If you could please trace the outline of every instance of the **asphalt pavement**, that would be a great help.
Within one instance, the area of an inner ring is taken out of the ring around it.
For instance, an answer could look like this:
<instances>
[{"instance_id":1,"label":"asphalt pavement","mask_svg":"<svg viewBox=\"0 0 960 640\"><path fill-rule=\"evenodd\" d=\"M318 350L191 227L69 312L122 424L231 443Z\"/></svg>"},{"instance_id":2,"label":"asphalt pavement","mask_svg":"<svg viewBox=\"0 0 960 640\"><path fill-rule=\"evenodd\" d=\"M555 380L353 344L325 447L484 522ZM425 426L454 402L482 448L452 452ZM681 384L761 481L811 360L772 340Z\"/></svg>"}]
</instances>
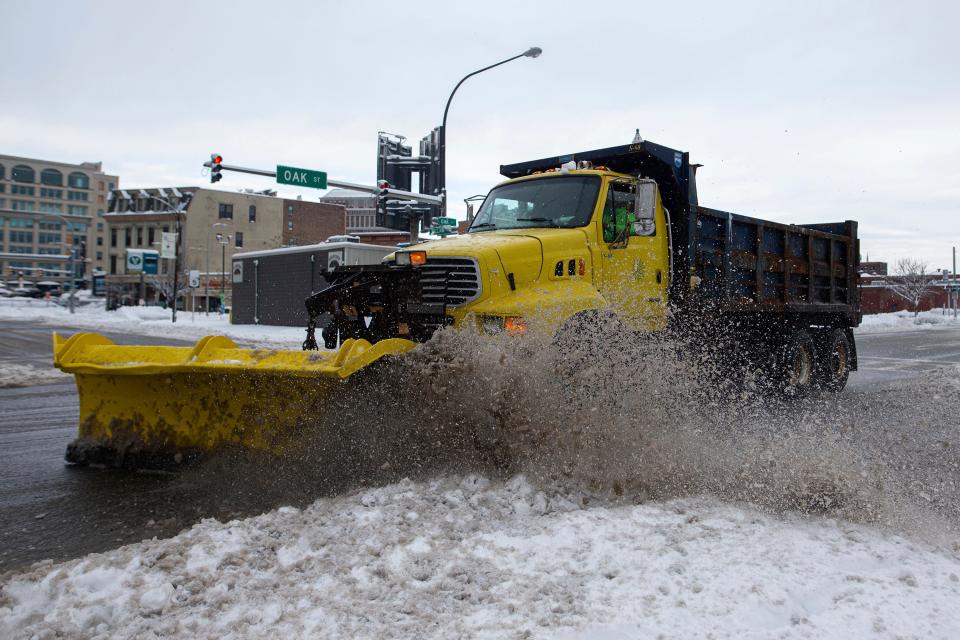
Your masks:
<instances>
[{"instance_id":1,"label":"asphalt pavement","mask_svg":"<svg viewBox=\"0 0 960 640\"><path fill-rule=\"evenodd\" d=\"M149 538L171 536L205 517L228 518L250 515L272 506L269 501L193 485L174 474L132 472L67 466L62 460L66 446L76 435L79 400L71 377L24 387L0 389L0 572L22 568L43 559L63 560ZM861 370L852 374L846 394L862 405L883 406L903 384L948 364L960 364L960 329L941 328L925 331L857 335ZM28 364L40 368L52 366L51 331L72 335L76 329L0 320L0 367L5 363ZM120 344L194 344L130 334L106 334ZM954 426L946 425L951 430L938 438L953 438ZM955 473L955 465L937 473ZM944 408L952 417L953 406Z\"/></svg>"}]
</instances>

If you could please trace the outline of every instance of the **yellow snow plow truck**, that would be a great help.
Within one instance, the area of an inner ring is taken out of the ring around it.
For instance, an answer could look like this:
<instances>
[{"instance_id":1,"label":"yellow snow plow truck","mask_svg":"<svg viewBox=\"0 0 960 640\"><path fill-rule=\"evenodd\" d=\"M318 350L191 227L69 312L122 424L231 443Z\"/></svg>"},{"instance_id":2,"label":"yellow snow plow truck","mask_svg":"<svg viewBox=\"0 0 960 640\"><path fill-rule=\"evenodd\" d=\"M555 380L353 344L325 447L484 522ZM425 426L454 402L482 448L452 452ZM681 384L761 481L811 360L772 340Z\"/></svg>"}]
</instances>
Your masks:
<instances>
[{"instance_id":1,"label":"yellow snow plow truck","mask_svg":"<svg viewBox=\"0 0 960 640\"><path fill-rule=\"evenodd\" d=\"M335 410L336 392L348 377L384 357L402 354L443 328L515 335L588 331L599 314L614 315L623 330L639 332L680 331L700 341L731 339L733 350L751 357L773 386L801 393L809 389L841 390L857 362L853 331L860 319L857 285L858 246L856 222L786 225L699 206L694 171L687 153L646 141L500 167L507 180L490 191L466 234L398 250L378 265L342 266L325 274L328 287L305 300L310 320L302 352L239 348L226 337L205 337L193 347L121 346L93 333L54 339L55 366L75 375L80 397L80 435L67 451L67 461L128 465L206 452L225 444L277 452L294 443L307 411ZM318 350L315 328L326 350Z\"/></svg>"}]
</instances>

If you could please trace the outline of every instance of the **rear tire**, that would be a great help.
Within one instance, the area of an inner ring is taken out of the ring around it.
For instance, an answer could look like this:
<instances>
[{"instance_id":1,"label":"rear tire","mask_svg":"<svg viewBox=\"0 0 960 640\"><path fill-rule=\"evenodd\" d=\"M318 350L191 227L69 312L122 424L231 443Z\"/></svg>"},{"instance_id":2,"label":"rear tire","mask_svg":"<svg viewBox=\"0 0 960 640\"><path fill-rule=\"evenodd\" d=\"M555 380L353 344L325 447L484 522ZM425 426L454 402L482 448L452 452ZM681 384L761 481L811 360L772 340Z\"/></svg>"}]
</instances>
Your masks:
<instances>
[{"instance_id":1,"label":"rear tire","mask_svg":"<svg viewBox=\"0 0 960 640\"><path fill-rule=\"evenodd\" d=\"M808 396L815 386L815 375L817 356L814 342L807 330L799 329L793 332L786 341L780 344L778 348L774 350L771 376L775 385L775 391L780 395L797 398Z\"/></svg>"},{"instance_id":2,"label":"rear tire","mask_svg":"<svg viewBox=\"0 0 960 640\"><path fill-rule=\"evenodd\" d=\"M817 384L819 388L835 393L843 390L848 380L850 372L852 349L846 331L842 329L835 329L827 333L818 355Z\"/></svg>"}]
</instances>

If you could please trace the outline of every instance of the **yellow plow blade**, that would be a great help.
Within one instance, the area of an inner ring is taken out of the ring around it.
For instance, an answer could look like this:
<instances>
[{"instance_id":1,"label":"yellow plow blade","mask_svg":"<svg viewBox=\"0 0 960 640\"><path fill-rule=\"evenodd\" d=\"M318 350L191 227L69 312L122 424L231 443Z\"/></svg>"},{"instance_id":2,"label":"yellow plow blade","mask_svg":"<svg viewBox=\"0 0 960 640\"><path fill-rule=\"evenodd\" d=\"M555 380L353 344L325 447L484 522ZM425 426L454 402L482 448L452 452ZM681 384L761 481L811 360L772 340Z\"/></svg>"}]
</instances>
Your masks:
<instances>
[{"instance_id":1,"label":"yellow plow blade","mask_svg":"<svg viewBox=\"0 0 960 640\"><path fill-rule=\"evenodd\" d=\"M221 336L205 336L194 347L121 346L98 334L80 333L65 339L54 333L54 365L75 376L80 400L79 438L68 448L67 461L131 465L146 464L208 451L225 444L277 452L296 442L297 429L324 407L339 382L385 356L401 354L415 347L410 340L390 339L371 344L365 340L346 340L338 351L328 352L238 348L231 339Z\"/></svg>"}]
</instances>

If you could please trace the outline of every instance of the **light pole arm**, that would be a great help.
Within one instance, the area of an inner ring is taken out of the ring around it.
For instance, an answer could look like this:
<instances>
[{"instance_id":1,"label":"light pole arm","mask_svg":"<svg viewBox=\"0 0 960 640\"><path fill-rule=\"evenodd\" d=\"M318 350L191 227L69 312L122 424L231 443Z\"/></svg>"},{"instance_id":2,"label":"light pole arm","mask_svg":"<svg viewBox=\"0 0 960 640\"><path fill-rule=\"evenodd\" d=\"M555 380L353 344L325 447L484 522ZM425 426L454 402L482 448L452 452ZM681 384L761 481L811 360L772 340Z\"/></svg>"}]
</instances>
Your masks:
<instances>
[{"instance_id":1,"label":"light pole arm","mask_svg":"<svg viewBox=\"0 0 960 640\"><path fill-rule=\"evenodd\" d=\"M447 216L446 179L446 126L449 109L453 98L460 87L465 81L473 76L523 57L537 58L542 52L539 47L532 47L524 52L472 72L463 77L455 86L446 103L443 116L440 134L440 186L442 201L441 205L442 215Z\"/></svg>"},{"instance_id":2,"label":"light pole arm","mask_svg":"<svg viewBox=\"0 0 960 640\"><path fill-rule=\"evenodd\" d=\"M442 125L442 131L445 131L448 113L452 99L461 85L469 78L483 72L525 56L527 53L522 53L517 55L496 63L472 72L462 78L456 85L447 100L443 116Z\"/></svg>"}]
</instances>

